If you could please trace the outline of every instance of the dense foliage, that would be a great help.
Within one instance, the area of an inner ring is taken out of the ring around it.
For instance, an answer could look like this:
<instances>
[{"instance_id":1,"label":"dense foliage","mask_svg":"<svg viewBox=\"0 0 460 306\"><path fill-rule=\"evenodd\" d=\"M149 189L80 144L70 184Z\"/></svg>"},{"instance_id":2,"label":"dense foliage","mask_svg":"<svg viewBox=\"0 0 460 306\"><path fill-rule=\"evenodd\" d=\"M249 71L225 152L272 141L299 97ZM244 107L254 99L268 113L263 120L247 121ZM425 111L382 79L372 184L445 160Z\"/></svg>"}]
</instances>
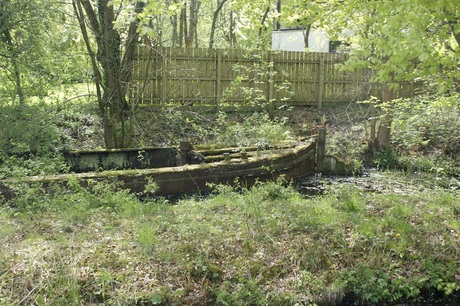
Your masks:
<instances>
[{"instance_id":1,"label":"dense foliage","mask_svg":"<svg viewBox=\"0 0 460 306\"><path fill-rule=\"evenodd\" d=\"M73 82L87 82L91 77L88 73L86 56L83 52L80 36L70 9L67 4L46 0L36 0L32 1L24 0L13 1L7 0L0 3L0 68L0 105L14 103L23 105L31 102L32 97L46 97L50 89L61 84L69 84Z\"/></svg>"}]
</instances>

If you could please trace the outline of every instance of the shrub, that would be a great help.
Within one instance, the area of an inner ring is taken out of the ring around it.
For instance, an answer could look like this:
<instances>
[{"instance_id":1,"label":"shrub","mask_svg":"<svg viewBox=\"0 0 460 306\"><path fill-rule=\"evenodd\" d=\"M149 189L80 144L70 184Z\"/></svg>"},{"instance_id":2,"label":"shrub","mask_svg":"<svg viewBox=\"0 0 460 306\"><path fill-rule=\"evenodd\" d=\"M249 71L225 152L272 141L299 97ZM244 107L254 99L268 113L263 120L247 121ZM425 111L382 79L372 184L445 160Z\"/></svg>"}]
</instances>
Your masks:
<instances>
[{"instance_id":1,"label":"shrub","mask_svg":"<svg viewBox=\"0 0 460 306\"><path fill-rule=\"evenodd\" d=\"M256 112L244 118L242 122L229 122L227 115L224 113L220 113L217 120L217 124L222 132L217 135L216 142L220 144L243 146L256 145L262 147L271 146L273 143L291 139L292 132L286 124L285 119L277 119L271 120L268 114Z\"/></svg>"},{"instance_id":2,"label":"shrub","mask_svg":"<svg viewBox=\"0 0 460 306\"><path fill-rule=\"evenodd\" d=\"M393 147L401 156L401 166L409 170L422 171L428 171L436 173L449 174L458 173L460 166L459 154L460 150L460 120L459 95L451 95L449 96L421 96L414 99L405 101L394 106L394 115L392 141Z\"/></svg>"}]
</instances>

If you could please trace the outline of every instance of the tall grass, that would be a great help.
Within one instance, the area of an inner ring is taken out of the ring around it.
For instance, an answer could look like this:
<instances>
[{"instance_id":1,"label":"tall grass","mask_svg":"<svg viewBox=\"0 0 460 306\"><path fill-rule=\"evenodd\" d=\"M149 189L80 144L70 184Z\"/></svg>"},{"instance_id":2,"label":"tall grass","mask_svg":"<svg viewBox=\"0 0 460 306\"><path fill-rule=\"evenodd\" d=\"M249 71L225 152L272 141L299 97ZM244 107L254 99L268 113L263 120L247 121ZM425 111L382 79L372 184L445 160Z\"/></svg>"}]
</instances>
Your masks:
<instances>
[{"instance_id":1,"label":"tall grass","mask_svg":"<svg viewBox=\"0 0 460 306\"><path fill-rule=\"evenodd\" d=\"M205 199L181 198L171 205L164 199L149 199L142 201L113 184L94 184L92 192L73 186L47 194L31 190L19 195L17 199L0 205L0 237L3 247L0 251L0 301L2 305L28 304L45 305L73 305L97 303L114 304L157 303L165 305L179 304L256 305L284 305L303 304L334 305L353 293L357 301L374 304L399 302L418 298L422 292L440 292L449 295L459 290L460 248L458 243L460 227L458 191L432 189L414 181L411 187L400 193L366 192L357 187L330 185L323 196L304 198L294 187L279 181L259 184L251 189L220 186L214 194ZM380 174L381 178L396 186L408 178L393 174Z\"/></svg>"}]
</instances>

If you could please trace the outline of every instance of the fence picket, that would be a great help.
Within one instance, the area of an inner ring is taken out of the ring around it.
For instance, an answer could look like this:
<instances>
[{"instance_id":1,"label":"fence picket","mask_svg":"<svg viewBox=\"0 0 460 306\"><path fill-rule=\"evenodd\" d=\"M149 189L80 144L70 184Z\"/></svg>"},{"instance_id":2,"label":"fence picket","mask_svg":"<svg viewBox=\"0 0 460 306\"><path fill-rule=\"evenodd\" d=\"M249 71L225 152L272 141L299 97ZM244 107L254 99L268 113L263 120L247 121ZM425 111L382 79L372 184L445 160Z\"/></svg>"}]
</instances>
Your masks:
<instances>
[{"instance_id":1,"label":"fence picket","mask_svg":"<svg viewBox=\"0 0 460 306\"><path fill-rule=\"evenodd\" d=\"M265 96L265 100L272 107L276 105L315 105L319 107L331 102L348 102L366 98L366 71L353 72L340 70L336 64L346 62L348 54L293 52L249 52L239 49L172 48L166 47L152 49L146 46L138 46L134 61L130 97L143 104L160 106L168 102L186 105L210 106L216 108L223 106L246 106L264 101L249 101L243 92L244 89L258 90L257 98L262 92ZM398 91L399 97L412 97L417 86L409 83L401 85ZM379 96L379 85L374 85L370 95ZM238 77L240 82L234 83ZM289 88L281 87L287 84Z\"/></svg>"}]
</instances>

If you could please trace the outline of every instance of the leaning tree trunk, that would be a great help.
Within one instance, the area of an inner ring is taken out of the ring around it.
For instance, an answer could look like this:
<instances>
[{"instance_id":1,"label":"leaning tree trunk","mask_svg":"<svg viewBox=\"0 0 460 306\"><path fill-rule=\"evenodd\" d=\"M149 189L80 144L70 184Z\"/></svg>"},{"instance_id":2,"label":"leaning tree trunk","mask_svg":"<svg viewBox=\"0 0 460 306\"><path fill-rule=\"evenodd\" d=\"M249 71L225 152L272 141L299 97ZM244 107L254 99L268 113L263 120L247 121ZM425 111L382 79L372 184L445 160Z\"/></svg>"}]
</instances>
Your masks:
<instances>
[{"instance_id":1,"label":"leaning tree trunk","mask_svg":"<svg viewBox=\"0 0 460 306\"><path fill-rule=\"evenodd\" d=\"M259 28L258 35L258 39L257 48L261 47L260 46L262 35L264 31L266 21L271 8L272 7L268 6L265 11L262 17L261 22Z\"/></svg>"},{"instance_id":2,"label":"leaning tree trunk","mask_svg":"<svg viewBox=\"0 0 460 306\"><path fill-rule=\"evenodd\" d=\"M224 5L228 0L222 0L219 2L218 0L218 5L216 9L213 14L212 24L211 26L209 43L209 47L210 49L214 47L215 33L218 16Z\"/></svg>"}]
</instances>

